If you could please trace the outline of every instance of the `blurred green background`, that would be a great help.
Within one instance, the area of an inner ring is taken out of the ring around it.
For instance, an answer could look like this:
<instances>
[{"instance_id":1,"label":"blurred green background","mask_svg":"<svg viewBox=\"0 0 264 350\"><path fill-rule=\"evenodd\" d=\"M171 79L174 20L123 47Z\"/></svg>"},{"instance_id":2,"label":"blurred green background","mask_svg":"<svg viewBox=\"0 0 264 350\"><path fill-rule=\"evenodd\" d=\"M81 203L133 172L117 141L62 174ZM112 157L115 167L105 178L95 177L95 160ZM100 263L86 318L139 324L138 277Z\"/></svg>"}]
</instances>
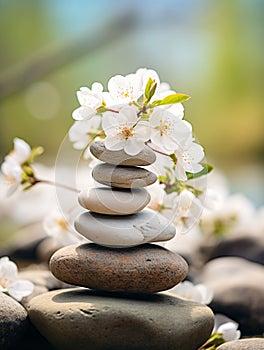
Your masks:
<instances>
[{"instance_id":1,"label":"blurred green background","mask_svg":"<svg viewBox=\"0 0 264 350\"><path fill-rule=\"evenodd\" d=\"M101 81L105 87L111 75L133 73L139 66L157 69L162 81L168 81L176 91L190 94L193 98L185 104L185 118L193 123L195 135L206 150L207 159L225 172L231 182L233 191L242 190L257 204L263 204L264 153L263 128L264 100L263 96L264 72L263 53L264 1L260 0L140 0L93 0L0 0L0 161L12 146L12 139L16 136L23 138L33 145L43 145L47 151L42 160L50 165L54 164L58 149L72 122L71 113L78 105L75 93L80 86L89 86L95 81Z\"/></svg>"}]
</instances>

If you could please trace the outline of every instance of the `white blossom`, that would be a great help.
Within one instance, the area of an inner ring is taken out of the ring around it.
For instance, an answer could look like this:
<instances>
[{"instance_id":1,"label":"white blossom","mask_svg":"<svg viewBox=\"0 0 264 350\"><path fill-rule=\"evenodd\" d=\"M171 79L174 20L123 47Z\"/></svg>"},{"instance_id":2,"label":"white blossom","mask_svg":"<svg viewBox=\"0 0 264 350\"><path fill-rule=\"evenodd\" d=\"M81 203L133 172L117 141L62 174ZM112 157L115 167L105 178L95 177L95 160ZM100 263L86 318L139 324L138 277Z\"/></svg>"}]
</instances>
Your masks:
<instances>
[{"instance_id":1,"label":"white blossom","mask_svg":"<svg viewBox=\"0 0 264 350\"><path fill-rule=\"evenodd\" d=\"M127 103L132 102L130 101L135 101L143 94L142 87L142 83L141 78L139 74L130 74L125 76L119 75L114 76L109 80L108 85L108 89L111 97L112 97L114 104Z\"/></svg>"},{"instance_id":2,"label":"white blossom","mask_svg":"<svg viewBox=\"0 0 264 350\"><path fill-rule=\"evenodd\" d=\"M19 138L15 138L13 142L14 146L13 150L4 158L4 162L1 165L1 171L5 177L5 181L11 185L7 193L8 196L14 193L17 189L21 183L22 179L23 170L21 166L27 161L28 161L31 154L31 148L28 143L23 140Z\"/></svg>"},{"instance_id":3,"label":"white blossom","mask_svg":"<svg viewBox=\"0 0 264 350\"><path fill-rule=\"evenodd\" d=\"M172 208L173 221L176 227L178 233L186 233L196 222L197 224L202 212L203 206L200 200L191 192L185 189L178 196L175 192L165 197L168 200L164 202L165 208L169 200L170 200Z\"/></svg>"},{"instance_id":4,"label":"white blossom","mask_svg":"<svg viewBox=\"0 0 264 350\"><path fill-rule=\"evenodd\" d=\"M171 153L177 149L181 149L184 144L188 143L188 140L191 140L192 134L191 136L192 130L191 125L187 122L180 119L169 112L161 108L157 108L151 115L149 120L151 128L151 134L150 138L152 143L157 146L161 148L166 150Z\"/></svg>"},{"instance_id":5,"label":"white blossom","mask_svg":"<svg viewBox=\"0 0 264 350\"><path fill-rule=\"evenodd\" d=\"M141 86L141 91L144 92L145 90L146 85L149 79L150 78L156 82L157 84L157 89L159 88L160 84L160 79L157 72L155 70L144 68L139 68L136 72L136 76L137 74L140 78Z\"/></svg>"},{"instance_id":6,"label":"white blossom","mask_svg":"<svg viewBox=\"0 0 264 350\"><path fill-rule=\"evenodd\" d=\"M185 143L184 143L174 151L175 157L176 155L177 161L175 170L176 178L179 180L186 181L187 177L186 172L195 173L197 173L203 169L203 167L199 162L203 159L204 155L203 147L200 145L190 140Z\"/></svg>"},{"instance_id":7,"label":"white blossom","mask_svg":"<svg viewBox=\"0 0 264 350\"><path fill-rule=\"evenodd\" d=\"M17 163L21 165L29 159L31 152L31 148L28 143L21 139L16 137L13 142L14 142L14 149L10 152L8 156L12 157L13 159L17 161Z\"/></svg>"},{"instance_id":8,"label":"white blossom","mask_svg":"<svg viewBox=\"0 0 264 350\"><path fill-rule=\"evenodd\" d=\"M22 169L20 165L14 158L10 156L6 156L4 161L1 166L1 170L5 178L5 180L10 186L7 192L8 196L14 193L18 188L22 180L23 169Z\"/></svg>"},{"instance_id":9,"label":"white blossom","mask_svg":"<svg viewBox=\"0 0 264 350\"><path fill-rule=\"evenodd\" d=\"M168 291L179 297L189 300L195 301L205 305L210 304L213 298L213 293L212 289L207 286L203 284L199 284L195 285L191 282L189 281L185 281L180 283Z\"/></svg>"},{"instance_id":10,"label":"white blossom","mask_svg":"<svg viewBox=\"0 0 264 350\"><path fill-rule=\"evenodd\" d=\"M73 111L72 115L73 119L78 120L82 120L88 118L90 118L97 113L97 108L101 106L103 101L103 86L99 83L94 83L91 89L87 87L81 87L79 91L77 91L77 97L79 102L81 106Z\"/></svg>"},{"instance_id":11,"label":"white blossom","mask_svg":"<svg viewBox=\"0 0 264 350\"><path fill-rule=\"evenodd\" d=\"M237 340L241 337L241 332L238 330L239 324L224 315L220 314L215 314L215 323L214 328L212 333L217 333L221 334L224 340L227 341L232 341Z\"/></svg>"},{"instance_id":12,"label":"white blossom","mask_svg":"<svg viewBox=\"0 0 264 350\"><path fill-rule=\"evenodd\" d=\"M89 119L82 120L80 121L76 121L72 126L69 131L69 138L72 143L73 141L73 147L76 149L82 149L86 148L90 141L94 139L100 127L101 121L101 116L99 116L95 115Z\"/></svg>"},{"instance_id":13,"label":"white blossom","mask_svg":"<svg viewBox=\"0 0 264 350\"><path fill-rule=\"evenodd\" d=\"M155 182L155 183L149 186L148 187L148 191L151 197L151 199L149 203L148 204L148 208L153 209L151 210L159 211L164 199L164 197L166 194L162 185L157 182Z\"/></svg>"},{"instance_id":14,"label":"white blossom","mask_svg":"<svg viewBox=\"0 0 264 350\"><path fill-rule=\"evenodd\" d=\"M200 224L203 231L208 234L214 233L217 234L226 234L230 233L234 234L247 232L252 229L252 222L254 222L255 216L255 209L251 202L241 193L237 193L232 195L228 195L222 198L221 202L218 202L218 206L212 210L207 210L203 213Z\"/></svg>"},{"instance_id":15,"label":"white blossom","mask_svg":"<svg viewBox=\"0 0 264 350\"><path fill-rule=\"evenodd\" d=\"M54 211L54 212L46 216L43 222L43 225L44 229L49 236L53 238L55 243L59 245L65 246L73 244L87 241L84 237L80 236L74 229L61 213Z\"/></svg>"},{"instance_id":16,"label":"white blossom","mask_svg":"<svg viewBox=\"0 0 264 350\"><path fill-rule=\"evenodd\" d=\"M116 151L124 149L126 153L132 156L138 154L143 148L146 141L149 140L149 128L147 123L143 122L138 122L137 112L137 108L133 106L126 106L121 109L119 113L106 112L103 116L102 126L104 131L106 135L105 144L106 148L110 150Z\"/></svg>"},{"instance_id":17,"label":"white blossom","mask_svg":"<svg viewBox=\"0 0 264 350\"><path fill-rule=\"evenodd\" d=\"M10 261L8 257L2 257L0 260L0 291L8 294L12 297L19 301L24 297L27 296L33 292L34 286L32 282L22 279L17 279L18 272L16 264L14 262Z\"/></svg>"}]
</instances>

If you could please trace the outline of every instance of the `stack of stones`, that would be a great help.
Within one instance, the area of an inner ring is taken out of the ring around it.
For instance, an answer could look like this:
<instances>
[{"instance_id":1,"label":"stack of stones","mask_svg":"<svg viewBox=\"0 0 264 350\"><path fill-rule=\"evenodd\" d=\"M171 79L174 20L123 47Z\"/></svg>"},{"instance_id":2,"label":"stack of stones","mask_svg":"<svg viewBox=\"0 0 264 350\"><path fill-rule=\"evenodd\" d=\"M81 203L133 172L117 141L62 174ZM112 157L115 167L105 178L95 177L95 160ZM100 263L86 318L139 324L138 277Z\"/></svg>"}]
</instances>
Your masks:
<instances>
[{"instance_id":1,"label":"stack of stones","mask_svg":"<svg viewBox=\"0 0 264 350\"><path fill-rule=\"evenodd\" d=\"M52 257L50 263L51 272L60 280L80 287L50 292L37 297L31 301L29 314L32 321L43 335L57 348L66 349L139 349L195 350L209 337L213 326L213 315L210 309L203 305L177 298L167 293L155 293L168 290L182 281L187 275L188 265L182 257L162 247L150 242L167 241L175 236L175 228L165 218L156 212L145 208L151 199L145 187L157 181L156 175L140 166L147 166L155 161L155 153L146 146L137 156L130 157L123 151L111 151L106 149L102 141L92 143L90 149L92 154L102 162L93 169L92 176L99 183L105 185L82 191L79 195L79 202L86 210L75 221L76 230L94 243L68 246L57 251Z\"/></svg>"}]
</instances>

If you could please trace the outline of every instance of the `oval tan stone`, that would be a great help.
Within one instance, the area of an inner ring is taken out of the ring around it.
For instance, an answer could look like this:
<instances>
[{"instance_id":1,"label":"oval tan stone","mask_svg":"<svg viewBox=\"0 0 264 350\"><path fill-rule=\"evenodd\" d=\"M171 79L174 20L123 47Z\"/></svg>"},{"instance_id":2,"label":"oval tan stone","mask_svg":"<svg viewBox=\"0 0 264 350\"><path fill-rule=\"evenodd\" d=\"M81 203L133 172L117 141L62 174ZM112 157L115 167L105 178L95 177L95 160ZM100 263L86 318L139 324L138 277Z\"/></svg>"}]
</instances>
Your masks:
<instances>
[{"instance_id":1,"label":"oval tan stone","mask_svg":"<svg viewBox=\"0 0 264 350\"><path fill-rule=\"evenodd\" d=\"M122 249L114 249L106 248L92 243L90 244L74 245L62 248L53 255L50 261L50 268L55 277L66 283L86 287L97 290L123 292L146 293L152 293L167 290L179 283L186 277L188 269L186 261L180 256L160 246L152 244L147 244L132 248Z\"/></svg>"},{"instance_id":2,"label":"oval tan stone","mask_svg":"<svg viewBox=\"0 0 264 350\"><path fill-rule=\"evenodd\" d=\"M100 214L89 211L84 212L77 217L74 222L75 229L82 235L94 243L104 246L114 248L122 248L140 245L150 242L154 242L167 241L171 239L175 236L176 232L175 226L171 224L165 217L157 212L146 208L140 212L126 216L115 216Z\"/></svg>"},{"instance_id":3,"label":"oval tan stone","mask_svg":"<svg viewBox=\"0 0 264 350\"><path fill-rule=\"evenodd\" d=\"M212 312L207 306L194 302L165 295L161 293L149 295L130 294L126 295L114 293L101 293L81 288L73 288L53 291L34 298L30 303L29 316L32 323L39 331L56 349L67 350L184 350L197 350L210 336L214 322L214 316Z\"/></svg>"},{"instance_id":4,"label":"oval tan stone","mask_svg":"<svg viewBox=\"0 0 264 350\"><path fill-rule=\"evenodd\" d=\"M112 151L107 149L103 141L96 141L91 144L90 149L91 153L98 159L106 163L115 165L138 166L146 166L154 163L156 159L156 155L149 147L145 146L141 152L134 156L131 156L125 153L124 150L116 151Z\"/></svg>"},{"instance_id":5,"label":"oval tan stone","mask_svg":"<svg viewBox=\"0 0 264 350\"><path fill-rule=\"evenodd\" d=\"M97 187L95 188L89 188L81 191L78 196L78 200L81 206L96 213L104 214L109 215L127 215L135 213L145 208L149 202L151 197L147 190L138 188L132 189L125 189L105 187Z\"/></svg>"},{"instance_id":6,"label":"oval tan stone","mask_svg":"<svg viewBox=\"0 0 264 350\"><path fill-rule=\"evenodd\" d=\"M92 174L93 178L98 182L105 185L110 186L124 188L136 188L145 187L152 184L157 180L157 176L153 173L145 169L139 167L135 167L115 166L110 164L102 163L104 164L99 164L93 169Z\"/></svg>"}]
</instances>

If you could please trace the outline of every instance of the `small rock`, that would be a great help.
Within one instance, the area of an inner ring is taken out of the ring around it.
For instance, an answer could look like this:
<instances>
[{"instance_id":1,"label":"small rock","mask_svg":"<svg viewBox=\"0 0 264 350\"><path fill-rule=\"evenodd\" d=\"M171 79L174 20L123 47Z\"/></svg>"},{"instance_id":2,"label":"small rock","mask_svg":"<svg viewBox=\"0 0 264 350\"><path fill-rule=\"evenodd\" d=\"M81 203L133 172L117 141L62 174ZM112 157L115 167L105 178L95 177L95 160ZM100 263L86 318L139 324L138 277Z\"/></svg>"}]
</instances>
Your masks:
<instances>
[{"instance_id":1,"label":"small rock","mask_svg":"<svg viewBox=\"0 0 264 350\"><path fill-rule=\"evenodd\" d=\"M84 208L92 211L98 213L110 215L126 215L135 213L145 208L150 200L150 194L144 189L140 189L138 188L129 190L123 189L117 189L106 187L99 187L93 188L86 189L80 192L78 198L79 202Z\"/></svg>"},{"instance_id":2,"label":"small rock","mask_svg":"<svg viewBox=\"0 0 264 350\"><path fill-rule=\"evenodd\" d=\"M27 330L28 326L27 312L18 302L9 296L5 295L6 294L0 292L0 349L2 350L10 348L13 344L18 344L19 340Z\"/></svg>"},{"instance_id":3,"label":"small rock","mask_svg":"<svg viewBox=\"0 0 264 350\"><path fill-rule=\"evenodd\" d=\"M195 350L208 339L212 330L214 321L213 314L209 308L200 304L161 294L147 295L129 295L109 293L101 293L81 288L77 288L73 290L62 290L50 292L37 297L31 301L29 312L30 319L44 337L57 349L70 350L74 349L79 350L142 350L173 350L177 349L186 350Z\"/></svg>"},{"instance_id":4,"label":"small rock","mask_svg":"<svg viewBox=\"0 0 264 350\"><path fill-rule=\"evenodd\" d=\"M74 224L77 231L82 235L91 241L98 244L109 247L121 248L134 246L146 243L148 242L170 240L176 234L175 226L171 225L165 217L158 213L149 209L145 209L137 213L127 216L112 216L94 213L92 212L84 212L75 220Z\"/></svg>"},{"instance_id":5,"label":"small rock","mask_svg":"<svg viewBox=\"0 0 264 350\"><path fill-rule=\"evenodd\" d=\"M47 235L43 228L42 224L36 223L38 224L32 224L25 227L17 231L15 235L9 243L4 245L1 244L0 249L0 256L9 256L10 259L18 262L38 261L39 259L37 254L37 250L39 245L47 236Z\"/></svg>"},{"instance_id":6,"label":"small rock","mask_svg":"<svg viewBox=\"0 0 264 350\"><path fill-rule=\"evenodd\" d=\"M114 187L127 188L136 188L145 187L152 184L157 180L157 176L153 173L145 169L138 167L134 167L116 166L104 163L105 164L99 164L93 169L92 174L93 178L98 182L105 185Z\"/></svg>"},{"instance_id":7,"label":"small rock","mask_svg":"<svg viewBox=\"0 0 264 350\"><path fill-rule=\"evenodd\" d=\"M47 269L43 270L33 269L27 269L21 271L18 276L19 278L28 280L32 282L33 284L38 286L47 288L48 290L57 289L62 287L62 283L52 275L52 273Z\"/></svg>"},{"instance_id":8,"label":"small rock","mask_svg":"<svg viewBox=\"0 0 264 350\"><path fill-rule=\"evenodd\" d=\"M240 236L229 237L225 237L211 245L208 244L208 242L203 242L200 247L200 253L204 261L208 261L220 257L234 256L244 258L257 263L264 265L264 240L263 236L245 235L238 235Z\"/></svg>"},{"instance_id":9,"label":"small rock","mask_svg":"<svg viewBox=\"0 0 264 350\"><path fill-rule=\"evenodd\" d=\"M264 339L258 338L253 338L249 339L243 339L229 342L225 343L218 347L217 346L217 350L264 350Z\"/></svg>"},{"instance_id":10,"label":"small rock","mask_svg":"<svg viewBox=\"0 0 264 350\"><path fill-rule=\"evenodd\" d=\"M69 246L61 249L54 254L50 261L50 267L52 272L56 277L64 282L97 290L125 292L148 293L153 293L169 289L182 281L187 276L188 266L184 259L178 255L160 246L149 244L134 248L124 249L112 249L106 248L93 244L82 244Z\"/></svg>"},{"instance_id":11,"label":"small rock","mask_svg":"<svg viewBox=\"0 0 264 350\"><path fill-rule=\"evenodd\" d=\"M24 307L26 309L28 309L28 307L30 300L37 296L41 294L43 294L49 291L46 287L42 286L35 285L32 293L29 295L25 297L24 296L20 302Z\"/></svg>"},{"instance_id":12,"label":"small rock","mask_svg":"<svg viewBox=\"0 0 264 350\"><path fill-rule=\"evenodd\" d=\"M205 284L212 288L214 293L214 297L211 306L214 312L224 314L238 323L243 335L262 335L264 327L264 284L261 282L264 281L264 266L250 262L241 258L230 257L226 258L219 258L211 261L205 265L204 269L195 282L200 282Z\"/></svg>"},{"instance_id":13,"label":"small rock","mask_svg":"<svg viewBox=\"0 0 264 350\"><path fill-rule=\"evenodd\" d=\"M136 166L146 166L151 164L155 162L156 156L154 152L147 146L144 147L142 151L135 156L131 156L127 154L122 150L118 151L113 151L106 149L103 141L96 141L91 144L90 149L91 153L98 159L106 163L115 165Z\"/></svg>"}]
</instances>

